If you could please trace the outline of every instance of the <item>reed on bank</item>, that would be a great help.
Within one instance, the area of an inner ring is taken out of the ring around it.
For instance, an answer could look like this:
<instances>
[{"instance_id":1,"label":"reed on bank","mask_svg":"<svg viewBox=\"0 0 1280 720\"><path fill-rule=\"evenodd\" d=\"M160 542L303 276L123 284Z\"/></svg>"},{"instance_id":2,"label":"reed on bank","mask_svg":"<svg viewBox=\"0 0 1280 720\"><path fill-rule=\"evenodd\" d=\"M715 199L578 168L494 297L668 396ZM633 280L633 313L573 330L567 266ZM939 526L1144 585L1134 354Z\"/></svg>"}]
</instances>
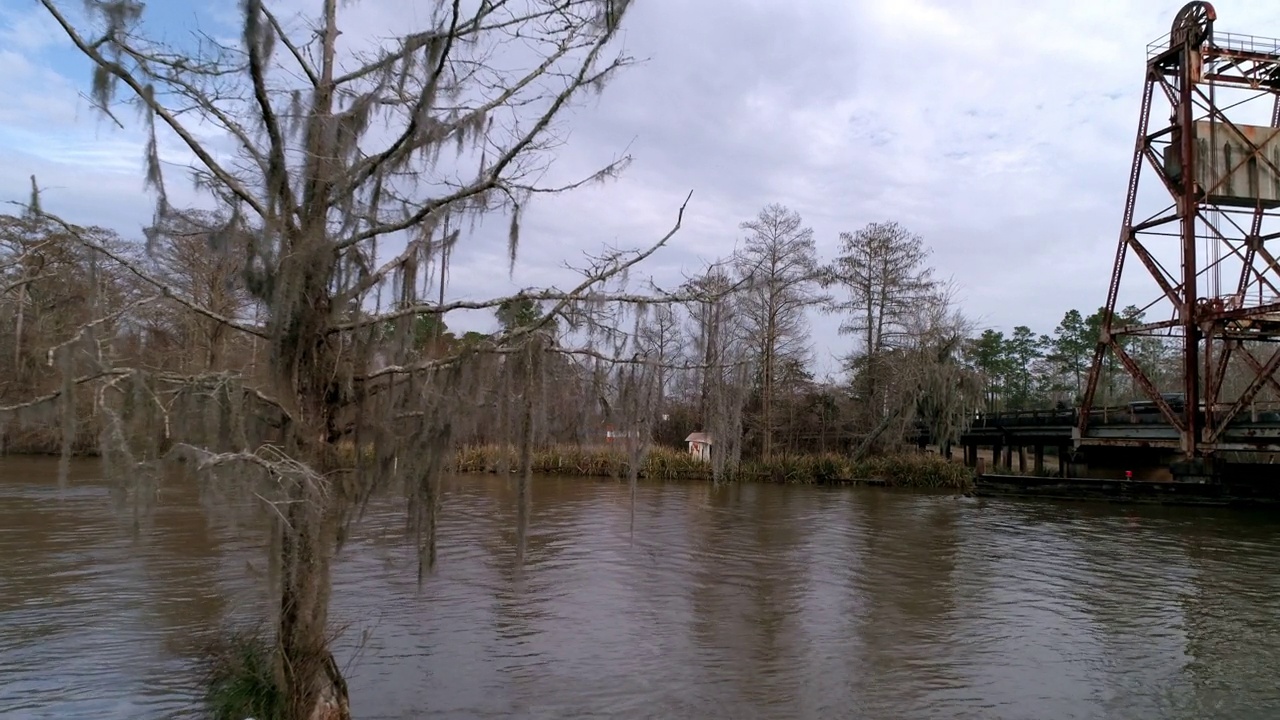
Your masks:
<instances>
[{"instance_id":1,"label":"reed on bank","mask_svg":"<svg viewBox=\"0 0 1280 720\"><path fill-rule=\"evenodd\" d=\"M967 489L973 482L973 472L961 464L934 455L906 454L872 457L854 461L840 455L830 453L781 456L767 461L746 461L725 473L723 480L738 482L766 482L790 484L836 484L873 483L897 487ZM632 467L626 453L614 448L547 447L533 450L532 469L535 474L604 477L627 477ZM637 469L639 478L660 481L713 480L711 464L687 453L667 448L651 448ZM514 471L519 465L516 447L470 446L457 450L453 469L461 473Z\"/></svg>"}]
</instances>

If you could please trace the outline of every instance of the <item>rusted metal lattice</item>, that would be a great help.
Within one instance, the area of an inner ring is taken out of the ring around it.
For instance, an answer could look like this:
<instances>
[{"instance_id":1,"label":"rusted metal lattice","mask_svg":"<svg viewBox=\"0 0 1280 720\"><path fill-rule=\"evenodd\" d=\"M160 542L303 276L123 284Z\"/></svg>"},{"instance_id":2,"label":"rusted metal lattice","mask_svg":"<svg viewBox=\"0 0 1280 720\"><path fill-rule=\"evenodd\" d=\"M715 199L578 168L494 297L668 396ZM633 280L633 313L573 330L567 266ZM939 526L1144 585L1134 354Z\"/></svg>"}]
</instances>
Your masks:
<instances>
[{"instance_id":1,"label":"rusted metal lattice","mask_svg":"<svg viewBox=\"0 0 1280 720\"><path fill-rule=\"evenodd\" d=\"M1280 271L1273 242L1280 237L1280 40L1215 32L1216 11L1209 2L1190 2L1179 12L1168 35L1149 46L1139 125L1119 241L1105 307L1106 315L1077 421L1077 445L1127 444L1096 432L1102 412L1098 389L1108 366L1119 366L1177 434L1126 442L1177 449L1189 461L1224 451L1270 449L1277 440L1256 437L1241 427L1257 420L1259 410L1280 402L1280 342ZM1167 359L1158 367L1134 350L1152 346L1180 357L1181 372L1169 372ZM1132 305L1144 311L1143 322L1127 322L1116 309Z\"/></svg>"}]
</instances>

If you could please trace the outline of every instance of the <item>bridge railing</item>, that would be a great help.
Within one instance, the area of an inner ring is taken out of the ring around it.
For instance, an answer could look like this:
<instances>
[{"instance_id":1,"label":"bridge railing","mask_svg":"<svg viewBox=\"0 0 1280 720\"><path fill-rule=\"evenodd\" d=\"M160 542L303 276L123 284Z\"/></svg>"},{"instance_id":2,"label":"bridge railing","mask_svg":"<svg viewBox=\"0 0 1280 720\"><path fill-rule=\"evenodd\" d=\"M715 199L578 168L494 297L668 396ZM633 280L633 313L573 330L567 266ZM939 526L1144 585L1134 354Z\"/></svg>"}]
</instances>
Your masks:
<instances>
[{"instance_id":1,"label":"bridge railing","mask_svg":"<svg viewBox=\"0 0 1280 720\"><path fill-rule=\"evenodd\" d=\"M1073 427L1078 424L1080 412L1078 408L1060 408L1032 410L1004 411L990 413L978 412L969 426L973 429L1016 427ZM1089 425L1138 424L1159 424L1165 421L1156 404L1149 402L1137 401L1123 405L1095 408L1090 411ZM1280 423L1280 401L1258 401L1243 409L1231 424L1252 423ZM1184 408L1174 401L1171 408L1180 414ZM1217 410L1222 413L1228 410L1225 406Z\"/></svg>"},{"instance_id":2,"label":"bridge railing","mask_svg":"<svg viewBox=\"0 0 1280 720\"><path fill-rule=\"evenodd\" d=\"M1073 408L1061 408L1059 409L1050 409L1003 411L991 413L981 412L976 414L971 424L971 428L981 428L1015 426L1025 427L1036 426L1074 426L1079 412Z\"/></svg>"}]
</instances>

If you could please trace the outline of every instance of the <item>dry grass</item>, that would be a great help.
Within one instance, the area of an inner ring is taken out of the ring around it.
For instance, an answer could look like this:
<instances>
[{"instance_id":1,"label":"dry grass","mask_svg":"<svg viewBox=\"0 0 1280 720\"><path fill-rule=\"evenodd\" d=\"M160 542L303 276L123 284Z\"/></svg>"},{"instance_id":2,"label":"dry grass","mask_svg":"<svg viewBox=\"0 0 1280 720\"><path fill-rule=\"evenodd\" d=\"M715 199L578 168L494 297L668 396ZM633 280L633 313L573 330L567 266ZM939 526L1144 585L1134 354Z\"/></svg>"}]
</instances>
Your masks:
<instances>
[{"instance_id":1,"label":"dry grass","mask_svg":"<svg viewBox=\"0 0 1280 720\"><path fill-rule=\"evenodd\" d=\"M23 455L59 455L62 451L62 438L60 429L53 427L41 427L29 429L20 429L15 425L8 428L0 428L0 444L4 454ZM77 428L77 434L72 443L72 453L77 456L97 456L97 446L96 425L92 426L84 422L79 422Z\"/></svg>"},{"instance_id":2,"label":"dry grass","mask_svg":"<svg viewBox=\"0 0 1280 720\"><path fill-rule=\"evenodd\" d=\"M769 462L747 461L726 476L728 480L798 484L843 484L875 482L889 486L966 489L972 484L973 472L961 464L934 455L908 454L869 458L854 463L836 454L782 456ZM538 474L574 475L600 477L625 477L630 469L630 463L624 453L609 447L595 448L553 447L535 450L533 454L533 471ZM638 477L655 481L689 480L711 481L712 475L710 465L686 453L664 448L653 448L639 467ZM461 448L457 451L454 469L461 473L509 471L519 466L516 449L491 446Z\"/></svg>"},{"instance_id":3,"label":"dry grass","mask_svg":"<svg viewBox=\"0 0 1280 720\"><path fill-rule=\"evenodd\" d=\"M611 448L550 447L537 449L533 453L533 472L537 474L550 474L598 477L623 477L629 474L631 465L625 453ZM639 477L654 480L711 480L710 465L684 453L662 448L655 448L650 451L638 470ZM458 449L453 469L458 472L499 472L519 468L518 452L515 447L471 446Z\"/></svg>"},{"instance_id":4,"label":"dry grass","mask_svg":"<svg viewBox=\"0 0 1280 720\"><path fill-rule=\"evenodd\" d=\"M725 480L793 484L839 484L872 483L898 487L968 489L973 483L973 471L957 461L950 461L933 454L901 454L867 458L854 463L840 455L829 453L778 457L768 462L744 461L738 468L726 472ZM536 449L533 454L534 474L624 478L629 475L630 463L624 452L607 446L597 447L554 446ZM709 481L713 479L710 465L676 449L652 447L638 470L638 477L652 481ZM468 446L456 450L453 470L460 473L509 472L519 467L516 447ZM35 443L36 437L28 436L28 442L9 447L8 451L15 454L58 453L59 444L51 434ZM354 449L348 444L339 447L339 464L351 461Z\"/></svg>"}]
</instances>

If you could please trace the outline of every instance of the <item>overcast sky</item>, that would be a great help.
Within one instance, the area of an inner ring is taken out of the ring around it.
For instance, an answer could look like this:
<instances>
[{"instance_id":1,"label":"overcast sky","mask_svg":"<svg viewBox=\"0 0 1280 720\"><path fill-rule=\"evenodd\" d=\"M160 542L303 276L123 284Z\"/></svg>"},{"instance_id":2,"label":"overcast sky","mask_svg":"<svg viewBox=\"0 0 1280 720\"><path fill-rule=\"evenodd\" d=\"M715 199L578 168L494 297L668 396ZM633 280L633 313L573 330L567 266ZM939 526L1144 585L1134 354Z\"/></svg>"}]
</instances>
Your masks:
<instances>
[{"instance_id":1,"label":"overcast sky","mask_svg":"<svg viewBox=\"0 0 1280 720\"><path fill-rule=\"evenodd\" d=\"M599 98L576 110L555 174L581 174L629 151L635 162L621 179L559 198L538 198L525 217L519 266L509 279L501 233L483 233L457 252L452 280L454 297L490 297L518 287L564 282L560 266L605 243L639 246L666 232L685 193L694 192L683 230L647 270L662 282L732 251L742 234L737 225L771 201L791 206L813 227L824 259L834 255L838 232L892 219L925 237L938 272L959 282L965 311L983 326L1007 331L1020 323L1047 334L1068 308L1096 309L1104 300L1134 141L1147 43L1166 33L1181 3L1158 0L892 0L637 0L626 21L624 49L645 61L621 74ZM33 0L0 1L0 200L25 200L32 173L46 186L45 207L77 222L102 224L134 237L150 216L151 200L143 193L141 136L98 120L82 97L90 72ZM1218 30L1280 37L1280 3L1250 0L1217 1ZM352 31L401 30L427 0L363 0L346 10ZM156 28L182 28L198 10L204 27L230 15L235 1L150 0ZM850 343L835 336L836 319L816 317L813 347L823 368Z\"/></svg>"}]
</instances>

